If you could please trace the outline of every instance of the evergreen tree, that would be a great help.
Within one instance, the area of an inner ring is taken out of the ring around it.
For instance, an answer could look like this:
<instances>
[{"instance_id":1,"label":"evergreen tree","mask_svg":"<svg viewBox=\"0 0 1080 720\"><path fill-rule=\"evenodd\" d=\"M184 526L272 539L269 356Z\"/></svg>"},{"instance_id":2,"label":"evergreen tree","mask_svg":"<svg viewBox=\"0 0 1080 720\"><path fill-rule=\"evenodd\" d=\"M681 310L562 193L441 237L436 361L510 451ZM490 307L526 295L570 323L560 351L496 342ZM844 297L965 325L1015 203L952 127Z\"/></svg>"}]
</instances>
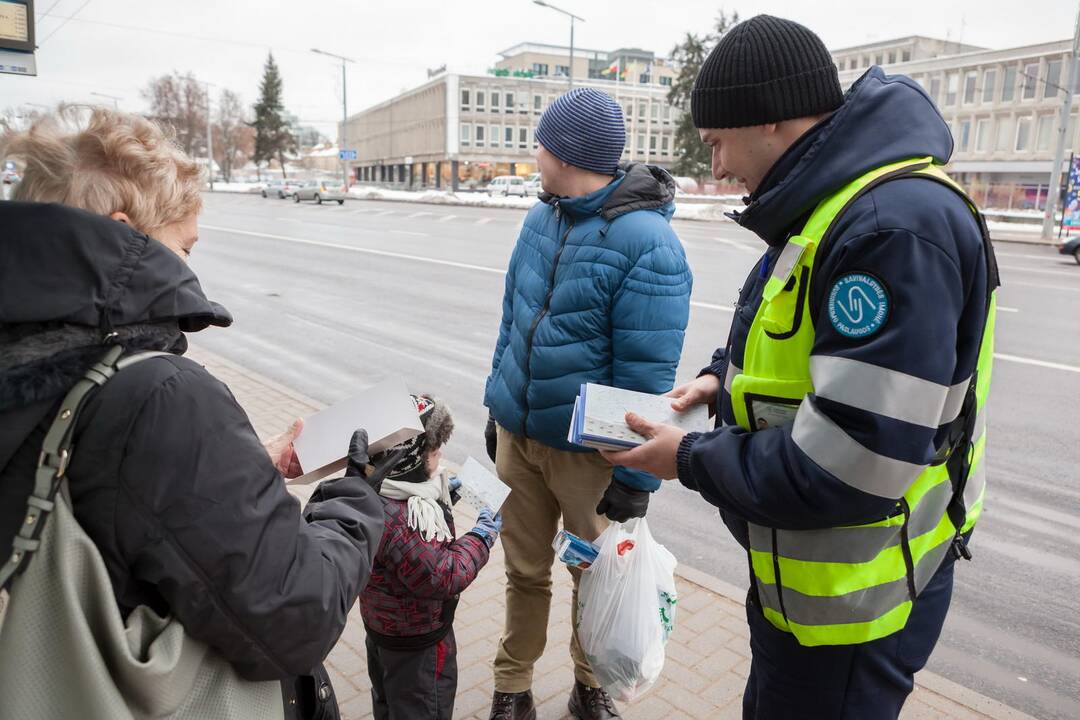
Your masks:
<instances>
[{"instance_id":1,"label":"evergreen tree","mask_svg":"<svg viewBox=\"0 0 1080 720\"><path fill-rule=\"evenodd\" d=\"M700 186L711 174L711 153L709 147L702 143L693 122L690 108L693 85L707 56L723 33L739 22L738 11L729 14L722 9L715 23L714 33L699 35L688 32L683 41L672 50L671 57L680 70L668 94L668 102L682 111L676 129L674 141L675 159L673 166L674 174L694 178Z\"/></svg>"},{"instance_id":2,"label":"evergreen tree","mask_svg":"<svg viewBox=\"0 0 1080 720\"><path fill-rule=\"evenodd\" d=\"M264 73L260 86L259 101L254 105L255 118L252 124L256 132L254 153L252 157L257 166L274 158L278 160L285 178L285 154L296 150L296 143L283 116L284 112L282 101L282 83L279 71L271 52L264 67Z\"/></svg>"}]
</instances>

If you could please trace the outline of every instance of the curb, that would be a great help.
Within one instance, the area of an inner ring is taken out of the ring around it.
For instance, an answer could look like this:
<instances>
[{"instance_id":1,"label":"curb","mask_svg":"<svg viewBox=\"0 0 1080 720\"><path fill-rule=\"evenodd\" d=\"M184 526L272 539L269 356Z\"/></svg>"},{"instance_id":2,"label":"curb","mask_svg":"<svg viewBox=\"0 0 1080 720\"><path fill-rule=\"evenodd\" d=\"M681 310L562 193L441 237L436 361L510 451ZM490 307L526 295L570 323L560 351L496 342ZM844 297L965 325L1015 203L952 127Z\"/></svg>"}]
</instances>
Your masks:
<instances>
[{"instance_id":1,"label":"curb","mask_svg":"<svg viewBox=\"0 0 1080 720\"><path fill-rule=\"evenodd\" d=\"M929 671L922 670L915 676L916 685L928 691L943 697L973 712L995 720L1038 720L1032 716ZM195 359L210 366L221 365L253 382L262 385L310 407L318 409L325 408L327 404L306 396L200 346L193 345ZM747 590L679 562L674 573L678 578L741 606L745 604ZM455 507L454 511L474 521L476 516L470 507ZM449 470L460 470L459 464L445 461L441 464Z\"/></svg>"}]
</instances>

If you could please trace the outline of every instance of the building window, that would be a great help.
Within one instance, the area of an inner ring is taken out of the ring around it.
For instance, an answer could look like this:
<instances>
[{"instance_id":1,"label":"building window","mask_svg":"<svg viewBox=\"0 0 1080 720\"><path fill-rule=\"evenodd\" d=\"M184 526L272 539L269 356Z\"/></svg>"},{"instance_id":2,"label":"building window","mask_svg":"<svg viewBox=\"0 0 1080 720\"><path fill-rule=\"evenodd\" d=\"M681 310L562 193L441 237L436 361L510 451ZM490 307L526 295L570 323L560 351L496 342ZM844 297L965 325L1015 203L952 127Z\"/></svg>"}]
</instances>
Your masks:
<instances>
[{"instance_id":1,"label":"building window","mask_svg":"<svg viewBox=\"0 0 1080 720\"><path fill-rule=\"evenodd\" d=\"M1056 97L1058 94L1058 89L1061 84L1061 74L1062 64L1061 60L1053 60L1047 62L1046 80L1044 94L1044 98Z\"/></svg>"},{"instance_id":2,"label":"building window","mask_svg":"<svg viewBox=\"0 0 1080 720\"><path fill-rule=\"evenodd\" d=\"M504 127L504 147L509 148L514 148L514 128L510 126Z\"/></svg>"},{"instance_id":3,"label":"building window","mask_svg":"<svg viewBox=\"0 0 1080 720\"><path fill-rule=\"evenodd\" d=\"M651 119L655 122L659 122L659 114L660 104L654 102L650 104L650 115Z\"/></svg>"},{"instance_id":4,"label":"building window","mask_svg":"<svg viewBox=\"0 0 1080 720\"><path fill-rule=\"evenodd\" d=\"M884 64L884 53L880 53L875 56L875 64L879 66Z\"/></svg>"},{"instance_id":5,"label":"building window","mask_svg":"<svg viewBox=\"0 0 1080 720\"><path fill-rule=\"evenodd\" d=\"M661 153L663 156L667 156L670 154L669 149L669 136L666 135L661 138Z\"/></svg>"},{"instance_id":6,"label":"building window","mask_svg":"<svg viewBox=\"0 0 1080 720\"><path fill-rule=\"evenodd\" d=\"M661 86L671 87L673 79L669 76L662 76L658 79Z\"/></svg>"},{"instance_id":7,"label":"building window","mask_svg":"<svg viewBox=\"0 0 1080 720\"><path fill-rule=\"evenodd\" d=\"M519 149L528 150L528 128L520 127L518 130L518 145Z\"/></svg>"},{"instance_id":8,"label":"building window","mask_svg":"<svg viewBox=\"0 0 1080 720\"><path fill-rule=\"evenodd\" d=\"M497 91L491 91L491 103L492 112L498 112L498 108L500 104L500 93Z\"/></svg>"},{"instance_id":9,"label":"building window","mask_svg":"<svg viewBox=\"0 0 1080 720\"><path fill-rule=\"evenodd\" d=\"M997 136L995 144L995 149L1001 151L1008 151L1013 133L1013 125L1012 118L1006 117L998 120Z\"/></svg>"},{"instance_id":10,"label":"building window","mask_svg":"<svg viewBox=\"0 0 1080 720\"><path fill-rule=\"evenodd\" d=\"M557 77L558 76L568 77L570 73L569 66L565 65L556 65L555 73Z\"/></svg>"},{"instance_id":11,"label":"building window","mask_svg":"<svg viewBox=\"0 0 1080 720\"><path fill-rule=\"evenodd\" d=\"M640 133L637 136L637 152L640 154L644 154L646 145L645 144L645 135Z\"/></svg>"},{"instance_id":12,"label":"building window","mask_svg":"<svg viewBox=\"0 0 1080 720\"><path fill-rule=\"evenodd\" d=\"M970 144L971 124L971 120L963 120L958 123L956 127L956 136L955 141L960 152L966 152L969 148Z\"/></svg>"},{"instance_id":13,"label":"building window","mask_svg":"<svg viewBox=\"0 0 1080 720\"><path fill-rule=\"evenodd\" d=\"M975 148L978 153L985 153L990 149L991 121L989 118L978 119L976 126L976 133Z\"/></svg>"},{"instance_id":14,"label":"building window","mask_svg":"<svg viewBox=\"0 0 1080 720\"><path fill-rule=\"evenodd\" d=\"M477 112L484 112L485 106L485 95L484 91L476 90L475 108Z\"/></svg>"},{"instance_id":15,"label":"building window","mask_svg":"<svg viewBox=\"0 0 1080 720\"><path fill-rule=\"evenodd\" d=\"M888 63L893 65L896 61L896 52L891 50L888 54Z\"/></svg>"},{"instance_id":16,"label":"building window","mask_svg":"<svg viewBox=\"0 0 1080 720\"><path fill-rule=\"evenodd\" d=\"M1051 147L1053 135L1055 116L1051 114L1047 114L1039 117L1036 131L1036 147L1037 151L1044 152L1049 151Z\"/></svg>"},{"instance_id":17,"label":"building window","mask_svg":"<svg viewBox=\"0 0 1080 720\"><path fill-rule=\"evenodd\" d=\"M628 119L633 116L633 102L628 102L624 104L624 117Z\"/></svg>"},{"instance_id":18,"label":"building window","mask_svg":"<svg viewBox=\"0 0 1080 720\"><path fill-rule=\"evenodd\" d=\"M462 146L466 147L470 145L472 130L472 125L464 122L461 126L460 142Z\"/></svg>"},{"instance_id":19,"label":"building window","mask_svg":"<svg viewBox=\"0 0 1080 720\"><path fill-rule=\"evenodd\" d=\"M983 75L983 86L982 99L984 103L989 103L993 101L995 91L996 79L996 70L991 69L985 71Z\"/></svg>"},{"instance_id":20,"label":"building window","mask_svg":"<svg viewBox=\"0 0 1080 720\"><path fill-rule=\"evenodd\" d=\"M1030 139L1032 118L1028 117L1019 117L1017 121L1016 136L1014 148L1016 152L1024 152L1028 150L1030 146Z\"/></svg>"},{"instance_id":21,"label":"building window","mask_svg":"<svg viewBox=\"0 0 1080 720\"><path fill-rule=\"evenodd\" d=\"M929 94L932 100L935 104L939 103L940 96L941 82L940 76L936 76L930 79L930 85Z\"/></svg>"},{"instance_id":22,"label":"building window","mask_svg":"<svg viewBox=\"0 0 1080 720\"><path fill-rule=\"evenodd\" d=\"M533 74L540 76L544 76L548 75L549 71L549 66L545 63L533 63Z\"/></svg>"},{"instance_id":23,"label":"building window","mask_svg":"<svg viewBox=\"0 0 1080 720\"><path fill-rule=\"evenodd\" d=\"M902 53L902 62L909 62L911 59L911 50L903 50Z\"/></svg>"},{"instance_id":24,"label":"building window","mask_svg":"<svg viewBox=\"0 0 1080 720\"><path fill-rule=\"evenodd\" d=\"M649 154L652 155L656 154L657 148L657 135L649 135Z\"/></svg>"},{"instance_id":25,"label":"building window","mask_svg":"<svg viewBox=\"0 0 1080 720\"><path fill-rule=\"evenodd\" d=\"M1017 83L1017 69L1014 65L1005 68L1003 76L1002 91L1001 98L1002 102L1011 102L1014 100Z\"/></svg>"},{"instance_id":26,"label":"building window","mask_svg":"<svg viewBox=\"0 0 1080 720\"><path fill-rule=\"evenodd\" d=\"M870 63L870 60L869 56L864 56L862 59L862 65L865 69L865 67L869 67Z\"/></svg>"},{"instance_id":27,"label":"building window","mask_svg":"<svg viewBox=\"0 0 1080 720\"><path fill-rule=\"evenodd\" d=\"M970 73L965 76L964 93L963 100L964 104L974 104L976 97L977 73Z\"/></svg>"},{"instance_id":28,"label":"building window","mask_svg":"<svg viewBox=\"0 0 1080 720\"><path fill-rule=\"evenodd\" d=\"M1039 83L1038 72L1039 65L1036 63L1031 63L1024 66L1023 75L1023 86L1022 97L1024 100L1035 99L1037 92L1037 87Z\"/></svg>"},{"instance_id":29,"label":"building window","mask_svg":"<svg viewBox=\"0 0 1080 720\"><path fill-rule=\"evenodd\" d=\"M672 109L671 105L663 104L662 117L664 123L668 125L671 121Z\"/></svg>"},{"instance_id":30,"label":"building window","mask_svg":"<svg viewBox=\"0 0 1080 720\"><path fill-rule=\"evenodd\" d=\"M946 96L944 106L951 106L956 105L959 82L959 75L956 73L952 73L947 76L946 81Z\"/></svg>"},{"instance_id":31,"label":"building window","mask_svg":"<svg viewBox=\"0 0 1080 720\"><path fill-rule=\"evenodd\" d=\"M514 112L515 108L514 97L514 93L508 92L505 97L505 112L510 113Z\"/></svg>"},{"instance_id":32,"label":"building window","mask_svg":"<svg viewBox=\"0 0 1080 720\"><path fill-rule=\"evenodd\" d=\"M489 146L493 148L499 148L500 130L500 126L493 125L489 127L488 136Z\"/></svg>"},{"instance_id":33,"label":"building window","mask_svg":"<svg viewBox=\"0 0 1080 720\"><path fill-rule=\"evenodd\" d=\"M486 128L482 125L477 125L475 129L475 145L478 147L483 147L485 143L485 134Z\"/></svg>"},{"instance_id":34,"label":"building window","mask_svg":"<svg viewBox=\"0 0 1080 720\"><path fill-rule=\"evenodd\" d=\"M538 115L541 112L543 104L543 99L541 95L533 95L533 112Z\"/></svg>"},{"instance_id":35,"label":"building window","mask_svg":"<svg viewBox=\"0 0 1080 720\"><path fill-rule=\"evenodd\" d=\"M638 103L638 119L647 119L647 103L643 101Z\"/></svg>"},{"instance_id":36,"label":"building window","mask_svg":"<svg viewBox=\"0 0 1080 720\"><path fill-rule=\"evenodd\" d=\"M461 92L461 108L467 110L470 104L470 91L464 88Z\"/></svg>"}]
</instances>

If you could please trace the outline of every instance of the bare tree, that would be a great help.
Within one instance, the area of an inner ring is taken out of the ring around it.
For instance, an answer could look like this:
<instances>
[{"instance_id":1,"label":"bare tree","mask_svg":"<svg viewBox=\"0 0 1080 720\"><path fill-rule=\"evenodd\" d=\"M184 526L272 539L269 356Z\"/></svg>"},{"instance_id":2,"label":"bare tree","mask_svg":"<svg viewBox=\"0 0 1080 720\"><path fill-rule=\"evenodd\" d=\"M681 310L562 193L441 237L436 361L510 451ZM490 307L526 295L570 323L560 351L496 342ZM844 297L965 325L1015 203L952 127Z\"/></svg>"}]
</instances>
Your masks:
<instances>
[{"instance_id":1,"label":"bare tree","mask_svg":"<svg viewBox=\"0 0 1080 720\"><path fill-rule=\"evenodd\" d=\"M152 80L142 92L142 96L150 103L150 116L159 123L171 129L177 142L189 156L204 155L206 151L207 97L203 85L190 73L182 75L175 71L171 74L161 76Z\"/></svg>"},{"instance_id":2,"label":"bare tree","mask_svg":"<svg viewBox=\"0 0 1080 720\"><path fill-rule=\"evenodd\" d=\"M233 168L242 166L254 152L255 144L255 130L248 123L244 107L238 94L224 88L219 96L217 110L213 124L214 139L213 144L215 160L220 168L226 182L231 182Z\"/></svg>"}]
</instances>

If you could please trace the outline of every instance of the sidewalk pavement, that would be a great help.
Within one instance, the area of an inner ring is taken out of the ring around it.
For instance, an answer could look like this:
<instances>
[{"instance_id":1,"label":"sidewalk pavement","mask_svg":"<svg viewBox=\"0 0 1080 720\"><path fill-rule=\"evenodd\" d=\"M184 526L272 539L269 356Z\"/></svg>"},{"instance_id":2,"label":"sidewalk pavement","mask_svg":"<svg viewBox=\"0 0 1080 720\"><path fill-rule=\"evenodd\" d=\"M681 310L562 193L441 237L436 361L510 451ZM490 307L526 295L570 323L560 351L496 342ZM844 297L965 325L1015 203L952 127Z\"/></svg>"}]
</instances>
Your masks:
<instances>
[{"instance_id":1,"label":"sidewalk pavement","mask_svg":"<svg viewBox=\"0 0 1080 720\"><path fill-rule=\"evenodd\" d=\"M741 698L749 668L750 653L743 600L746 592L697 570L681 566L677 569L678 609L677 626L667 645L667 660L661 680L636 702L619 707L626 720L733 719L741 718ZM459 684L454 717L487 719L493 687L492 665L502 628L504 581L502 546L496 544L487 567L462 596L454 624L458 642ZM202 364L227 385L248 414L256 431L263 438L285 430L296 417L309 415L323 405L199 347L192 347L187 356ZM570 635L570 575L556 566L546 654L537 664L533 690L540 720L568 717L566 705L573 680L568 648ZM901 716L905 720L993 718L999 720L1032 719L1023 713L925 670L917 676L917 685ZM327 661L344 720L371 718L370 684L366 669L365 632L355 605L346 628ZM456 521L460 532L472 525L474 517L456 510Z\"/></svg>"}]
</instances>

